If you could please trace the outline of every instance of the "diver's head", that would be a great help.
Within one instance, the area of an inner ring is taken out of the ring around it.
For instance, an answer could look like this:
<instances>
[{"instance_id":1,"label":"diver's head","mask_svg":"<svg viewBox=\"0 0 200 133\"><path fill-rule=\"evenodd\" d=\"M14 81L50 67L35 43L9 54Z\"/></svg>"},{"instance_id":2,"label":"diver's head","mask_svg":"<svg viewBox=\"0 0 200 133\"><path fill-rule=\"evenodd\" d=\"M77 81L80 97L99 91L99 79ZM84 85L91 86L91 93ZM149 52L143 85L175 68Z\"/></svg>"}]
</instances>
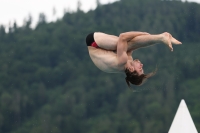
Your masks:
<instances>
[{"instance_id":1,"label":"diver's head","mask_svg":"<svg viewBox=\"0 0 200 133\"><path fill-rule=\"evenodd\" d=\"M143 65L138 59L134 59L136 60L128 60L125 66L125 72L127 77L125 78L128 85L130 88L130 83L134 84L135 85L142 85L143 82L144 84L144 81L154 75L155 75L156 71L152 72L148 74L144 74Z\"/></svg>"},{"instance_id":2,"label":"diver's head","mask_svg":"<svg viewBox=\"0 0 200 133\"><path fill-rule=\"evenodd\" d=\"M134 60L128 60L125 66L125 71L127 68L129 72L134 72L135 70L137 74L140 75L144 74L143 68L143 64L139 61L141 60L136 59Z\"/></svg>"}]
</instances>

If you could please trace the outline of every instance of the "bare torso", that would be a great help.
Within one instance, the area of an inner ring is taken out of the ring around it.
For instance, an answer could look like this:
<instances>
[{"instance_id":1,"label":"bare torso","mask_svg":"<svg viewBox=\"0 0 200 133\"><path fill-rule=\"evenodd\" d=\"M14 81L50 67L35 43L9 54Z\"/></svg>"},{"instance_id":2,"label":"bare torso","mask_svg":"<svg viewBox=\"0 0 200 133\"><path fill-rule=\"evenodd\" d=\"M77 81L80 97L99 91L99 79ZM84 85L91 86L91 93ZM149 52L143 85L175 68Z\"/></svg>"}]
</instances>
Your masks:
<instances>
[{"instance_id":1,"label":"bare torso","mask_svg":"<svg viewBox=\"0 0 200 133\"><path fill-rule=\"evenodd\" d=\"M116 53L113 51L103 49L99 48L95 48L90 46L88 46L89 56L90 54L91 59L96 66L101 70L108 73L120 73L124 71L124 67L122 66L118 66L118 62Z\"/></svg>"}]
</instances>

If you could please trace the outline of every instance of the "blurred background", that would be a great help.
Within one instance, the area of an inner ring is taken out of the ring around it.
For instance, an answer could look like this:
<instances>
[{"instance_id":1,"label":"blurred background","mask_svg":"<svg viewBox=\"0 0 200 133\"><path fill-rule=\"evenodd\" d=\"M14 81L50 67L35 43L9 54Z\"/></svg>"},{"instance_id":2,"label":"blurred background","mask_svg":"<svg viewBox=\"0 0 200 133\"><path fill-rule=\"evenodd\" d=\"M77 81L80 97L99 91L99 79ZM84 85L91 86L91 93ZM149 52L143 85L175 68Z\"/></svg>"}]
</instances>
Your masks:
<instances>
[{"instance_id":1,"label":"blurred background","mask_svg":"<svg viewBox=\"0 0 200 133\"><path fill-rule=\"evenodd\" d=\"M41 1L33 0L26 1L22 0L17 1L11 0L0 0L0 133L123 133L167 133L170 127L178 107L181 99L185 100L196 127L200 132L200 84L200 57L199 53L200 47L200 6L199 1L162 0L120 0L116 1L97 0L89 1L83 0L70 2L59 0L60 1L46 0ZM85 41L87 34L95 31L99 31L114 35L118 35L122 32L131 31L142 31L157 34L164 32L169 32L184 44L180 46L174 46L174 52L171 52L166 46L161 44L143 49L137 50L133 53L133 58L138 58L144 63L144 69L146 73L153 71L158 66L157 74L146 82L141 86L132 86L133 89L138 91L137 93L127 87L124 74L111 74L100 71L92 62L89 56Z\"/></svg>"}]
</instances>

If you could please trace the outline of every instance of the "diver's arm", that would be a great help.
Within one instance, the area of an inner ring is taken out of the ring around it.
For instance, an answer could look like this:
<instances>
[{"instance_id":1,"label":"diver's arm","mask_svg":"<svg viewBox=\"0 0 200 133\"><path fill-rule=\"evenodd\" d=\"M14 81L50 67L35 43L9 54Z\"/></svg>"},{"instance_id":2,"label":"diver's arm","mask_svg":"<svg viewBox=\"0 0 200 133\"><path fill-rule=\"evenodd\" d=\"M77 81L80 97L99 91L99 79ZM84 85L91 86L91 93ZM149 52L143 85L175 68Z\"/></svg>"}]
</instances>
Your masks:
<instances>
[{"instance_id":1,"label":"diver's arm","mask_svg":"<svg viewBox=\"0 0 200 133\"><path fill-rule=\"evenodd\" d=\"M120 36L124 36L123 37L127 42L131 40L135 37L142 35L150 35L150 34L146 32L135 31L131 31L129 32L125 32L120 34Z\"/></svg>"},{"instance_id":2,"label":"diver's arm","mask_svg":"<svg viewBox=\"0 0 200 133\"><path fill-rule=\"evenodd\" d=\"M133 50L132 50L128 52L127 51L128 59L129 60L133 60L132 56Z\"/></svg>"},{"instance_id":3,"label":"diver's arm","mask_svg":"<svg viewBox=\"0 0 200 133\"><path fill-rule=\"evenodd\" d=\"M134 32L129 32L121 33L119 36L117 47L117 53L118 65L125 65L128 59L132 59L132 52L130 51L133 51L133 50L129 51L130 52L127 52L128 50L128 42L132 40L134 40L132 39L138 36L145 35L151 35L148 33L144 32L140 32L132 31ZM130 55L127 55L128 54Z\"/></svg>"},{"instance_id":4,"label":"diver's arm","mask_svg":"<svg viewBox=\"0 0 200 133\"><path fill-rule=\"evenodd\" d=\"M126 64L128 60L127 49L128 46L126 45L128 45L126 39L123 35L124 34L120 34L118 41L117 48L117 54L118 66L122 66Z\"/></svg>"}]
</instances>

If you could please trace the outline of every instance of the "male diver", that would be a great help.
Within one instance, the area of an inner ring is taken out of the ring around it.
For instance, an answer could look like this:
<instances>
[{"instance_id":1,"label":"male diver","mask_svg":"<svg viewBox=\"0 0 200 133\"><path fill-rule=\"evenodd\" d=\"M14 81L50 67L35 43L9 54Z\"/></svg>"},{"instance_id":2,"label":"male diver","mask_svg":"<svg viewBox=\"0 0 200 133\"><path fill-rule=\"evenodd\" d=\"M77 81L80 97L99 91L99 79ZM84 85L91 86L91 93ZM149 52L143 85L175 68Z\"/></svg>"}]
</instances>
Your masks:
<instances>
[{"instance_id":1,"label":"male diver","mask_svg":"<svg viewBox=\"0 0 200 133\"><path fill-rule=\"evenodd\" d=\"M140 48L150 46L156 44L164 44L168 46L171 51L173 51L172 43L177 45L182 44L181 42L172 37L173 36L169 33L165 32L161 34L158 34L154 35L144 32L132 31L130 32L121 33L119 36L110 35L105 33L99 32L94 32L87 35L86 40L90 57L94 64L101 70L105 72L112 73L118 73L125 72L126 76L126 81L129 87L130 87L130 83L134 84L135 85L140 85L147 79L155 74L155 72L152 72L148 74L145 74L143 68L143 64L137 59L133 59L132 56L133 51Z\"/></svg>"}]
</instances>

